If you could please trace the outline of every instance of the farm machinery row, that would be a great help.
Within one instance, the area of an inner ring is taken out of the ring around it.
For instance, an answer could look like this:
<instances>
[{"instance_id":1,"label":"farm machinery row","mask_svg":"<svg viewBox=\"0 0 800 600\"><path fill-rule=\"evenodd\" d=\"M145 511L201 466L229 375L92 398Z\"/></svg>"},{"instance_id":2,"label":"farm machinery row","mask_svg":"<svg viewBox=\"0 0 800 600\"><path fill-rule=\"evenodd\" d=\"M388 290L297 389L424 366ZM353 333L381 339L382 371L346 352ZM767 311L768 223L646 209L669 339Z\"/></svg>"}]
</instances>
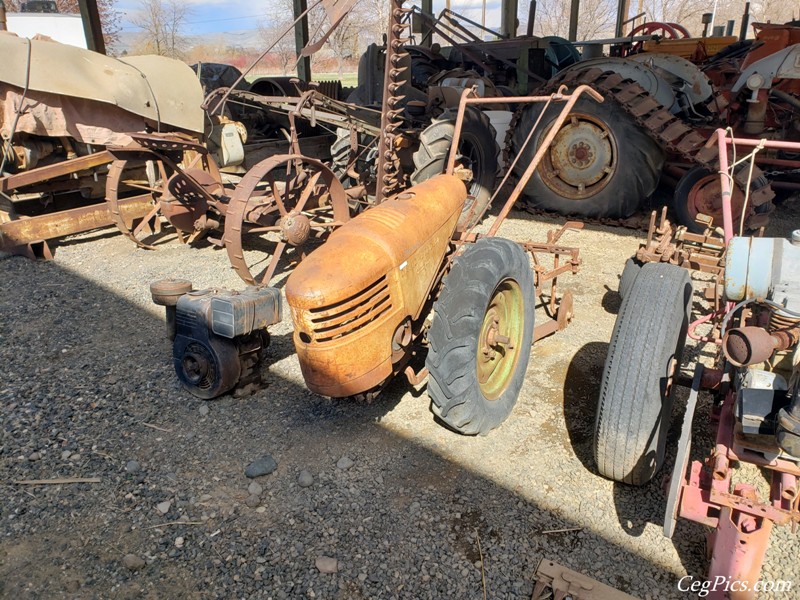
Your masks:
<instances>
[{"instance_id":1,"label":"farm machinery row","mask_svg":"<svg viewBox=\"0 0 800 600\"><path fill-rule=\"evenodd\" d=\"M361 59L358 87L346 96L332 83L315 89L275 79L213 90L204 104L198 86L181 65L134 58L121 61L95 55L86 61L91 71L115 73L93 86L100 94L73 86L70 82L95 77L72 71L75 50L44 41L27 42L6 34L1 41L17 59L2 78L6 98L3 122L5 148L0 191L3 195L2 248L47 256L47 239L114 223L145 247L166 218L185 240L231 241L235 269L248 281L273 274L277 261L268 260L277 250L297 248L306 235L296 219L279 221L252 206L233 211L237 223L224 233L228 204L251 193L234 189L251 167L273 156L304 155L321 161L340 181L353 214L401 188L442 172L453 133L459 92L474 85L482 97L555 93L560 85L590 84L606 97L604 104L581 100L523 191L528 206L587 218L624 219L639 209L661 181L676 185L674 207L676 221L698 233L697 216L703 213L722 221L715 151L703 147L714 127L729 126L737 134L793 140L798 134L797 54L800 28L793 25L758 25L754 42L736 42L734 38L654 39L685 34L684 30L652 24L634 29L629 39L610 48L617 57L582 59L573 46L559 38L524 38L477 41L454 13L447 12L428 26L452 44L446 48L413 45L408 31L419 12L402 9L389 27L398 31L385 46L372 45ZM474 214L482 213L502 165L522 151L513 175L522 175L556 116L556 110L505 102L487 112L471 108L464 119L460 162L472 175L470 191L477 204ZM799 162L789 152L779 150L762 152L753 171L734 173L734 213L743 214L750 230L763 225L773 207L774 190L796 190ZM387 118L395 124L396 155L388 173L379 173L379 137ZM320 209L309 231L321 236L345 214L338 199L339 217ZM263 187L271 177L281 187L288 159L276 162L254 184ZM32 125L25 99L36 96L50 110ZM120 81L133 82L138 77L134 104L113 95ZM75 128L77 110L102 116L89 132ZM176 176L193 189L188 198L167 181L180 170L192 172ZM249 245L253 260L272 265L253 274L246 266ZM390 65L384 60L391 42L403 48ZM168 106L178 106L191 123L171 118ZM272 206L266 212L285 217L292 208ZM522 145L539 119L543 125L524 149ZM43 78L41 64L63 65ZM168 80L184 81L178 98ZM732 42L711 57L707 53L724 42ZM66 109L50 96L69 99ZM180 138L160 143L156 137Z\"/></svg>"}]
</instances>

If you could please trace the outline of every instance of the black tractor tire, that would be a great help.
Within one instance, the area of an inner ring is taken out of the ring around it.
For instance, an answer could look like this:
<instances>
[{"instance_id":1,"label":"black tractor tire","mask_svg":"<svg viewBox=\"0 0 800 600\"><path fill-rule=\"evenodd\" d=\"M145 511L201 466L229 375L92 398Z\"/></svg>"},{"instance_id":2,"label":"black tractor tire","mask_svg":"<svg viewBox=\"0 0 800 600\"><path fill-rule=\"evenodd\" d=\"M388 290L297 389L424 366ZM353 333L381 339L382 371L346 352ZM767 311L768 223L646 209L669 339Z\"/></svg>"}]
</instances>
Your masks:
<instances>
[{"instance_id":1,"label":"black tractor tire","mask_svg":"<svg viewBox=\"0 0 800 600\"><path fill-rule=\"evenodd\" d=\"M646 133L642 127L612 99L608 98L602 104L583 96L578 100L551 147L524 188L524 193L529 203L534 207L567 215L577 215L589 218L626 218L635 212L642 202L656 190L665 157L664 149ZM556 103L548 107L529 143L525 146L525 141L544 108L544 103L536 103L524 108L513 133L511 142L512 154L521 156L514 169L517 176L522 176L561 110L562 106ZM576 155L576 148L587 155Z\"/></svg>"},{"instance_id":2,"label":"black tractor tire","mask_svg":"<svg viewBox=\"0 0 800 600\"><path fill-rule=\"evenodd\" d=\"M459 229L466 229L477 223L493 194L498 172L498 157L500 149L497 143L495 131L487 115L473 107L466 108L459 145L459 162L471 170L473 174L472 180L467 185L469 194L475 200L466 202L459 225ZM411 183L415 185L444 172L454 136L457 111L449 108L420 133L418 149L413 153L414 170L411 176Z\"/></svg>"},{"instance_id":3,"label":"black tractor tire","mask_svg":"<svg viewBox=\"0 0 800 600\"><path fill-rule=\"evenodd\" d=\"M425 364L429 371L428 389L432 412L450 428L465 435L484 435L501 424L510 414L519 396L530 356L534 325L534 286L532 273L526 253L518 244L502 238L482 238L454 260L451 271L444 278L441 293L434 305L432 323L428 333L429 349ZM491 346L502 350L490 355L483 352L488 323L499 314L500 320L496 330L512 339L510 345ZM518 301L510 302L511 294Z\"/></svg>"},{"instance_id":4,"label":"black tractor tire","mask_svg":"<svg viewBox=\"0 0 800 600\"><path fill-rule=\"evenodd\" d=\"M692 297L692 283L687 269L664 263L648 263L642 267L631 288L623 299L612 336L601 382L594 432L594 457L599 473L612 480L634 485L643 485L651 480L663 464L666 441L671 419L672 401L670 378L678 372L688 326Z\"/></svg>"},{"instance_id":5,"label":"black tractor tire","mask_svg":"<svg viewBox=\"0 0 800 600\"><path fill-rule=\"evenodd\" d=\"M621 298L623 298L627 295L639 273L643 265L634 257L630 257L626 262L622 273L618 287L618 292Z\"/></svg>"}]
</instances>

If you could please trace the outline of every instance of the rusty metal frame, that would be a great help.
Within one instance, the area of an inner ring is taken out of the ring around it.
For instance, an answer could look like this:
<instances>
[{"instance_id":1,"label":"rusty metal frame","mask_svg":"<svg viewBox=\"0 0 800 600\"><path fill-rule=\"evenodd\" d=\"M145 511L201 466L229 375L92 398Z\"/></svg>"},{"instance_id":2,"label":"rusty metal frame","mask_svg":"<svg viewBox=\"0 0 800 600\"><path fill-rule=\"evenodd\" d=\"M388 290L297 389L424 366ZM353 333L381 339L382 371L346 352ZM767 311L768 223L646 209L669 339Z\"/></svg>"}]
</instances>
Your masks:
<instances>
[{"instance_id":1,"label":"rusty metal frame","mask_svg":"<svg viewBox=\"0 0 800 600\"><path fill-rule=\"evenodd\" d=\"M583 227L583 222L569 221L560 228L549 232L545 243L524 242L520 244L531 255L536 293L542 300L551 319L547 322L536 326L534 330L534 342L565 328L573 318L573 303L571 291L566 290L559 301L557 284L558 276L568 273L576 274L581 264L578 248L563 245L559 241L567 231L580 231ZM472 105L515 103L522 104L564 102L563 106L523 174L510 194L486 236L495 236L547 151L578 99L585 94L599 102L603 102L603 97L589 86L580 84L571 94L567 94L564 85L554 94L546 96L523 96L496 98L478 98L474 88L466 88L461 95L455 125L455 131L445 172L451 175L455 173L458 148L466 107ZM517 152L517 157L508 167L508 171L482 213L474 222L479 222L508 179L521 154ZM481 236L472 231L474 227L460 235L458 241L462 243L475 241ZM552 268L544 265L544 255L552 256ZM550 287L544 302L545 287L548 282ZM532 128L531 135L539 124L538 120ZM531 134L525 143L530 143Z\"/></svg>"},{"instance_id":2,"label":"rusty metal frame","mask_svg":"<svg viewBox=\"0 0 800 600\"><path fill-rule=\"evenodd\" d=\"M493 97L483 98L477 96L475 88L468 88L463 91L460 98L455 127L455 131L445 172L452 175L454 173L465 110L468 105L510 104L525 104L561 102L565 103L561 111L552 124L528 166L510 195L487 235L491 236L495 235L513 206L520 197L525 186L530 179L577 101L584 93L598 102L604 102L603 96L588 85L580 85L570 94L566 94L566 86L561 86L555 94L544 96L531 96ZM502 187L504 182L500 183L498 190ZM512 171L513 163L508 169Z\"/></svg>"},{"instance_id":3,"label":"rusty metal frame","mask_svg":"<svg viewBox=\"0 0 800 600\"><path fill-rule=\"evenodd\" d=\"M534 578L536 582L531 600L538 600L548 588L552 590L554 600L564 600L569 597L575 600L636 600L635 597L604 584L583 574L570 569L547 559L541 559L537 567Z\"/></svg>"},{"instance_id":4,"label":"rusty metal frame","mask_svg":"<svg viewBox=\"0 0 800 600\"><path fill-rule=\"evenodd\" d=\"M680 478L675 497L671 491L667 519L678 516L710 527L709 545L712 552L708 579L723 578L752 582L758 580L773 524L788 525L796 532L800 523L800 465L776 455L774 448L759 448L736 431L735 390L729 385L714 415L717 421L715 445L704 461L692 461L687 477L686 462L677 461L672 478ZM721 296L724 281L725 251L734 234L731 179L729 173L728 144L754 148L800 149L800 143L728 137L726 129L718 129L706 143L707 149L717 144L723 208L723 226L721 232L708 229L701 235L688 233L684 227L673 228L666 218L666 209L662 210L658 225L653 212L646 242L640 246L636 256L641 262L665 262L715 275L711 289L707 290L707 298L714 301L714 310L689 325L688 335L695 340L720 344L718 324L736 308L732 302L724 303ZM733 486L733 465L738 462L747 462L772 471L769 499L761 500L754 486L740 483ZM710 368L708 378L702 365L697 363L693 394L702 389L718 390L721 386L723 371ZM700 337L694 329L702 323L714 323L714 329L710 337ZM692 417L684 423L683 435L691 435ZM674 525L665 524L665 535L671 535ZM708 597L724 597L715 590ZM773 456L762 455L759 450L769 451Z\"/></svg>"}]
</instances>

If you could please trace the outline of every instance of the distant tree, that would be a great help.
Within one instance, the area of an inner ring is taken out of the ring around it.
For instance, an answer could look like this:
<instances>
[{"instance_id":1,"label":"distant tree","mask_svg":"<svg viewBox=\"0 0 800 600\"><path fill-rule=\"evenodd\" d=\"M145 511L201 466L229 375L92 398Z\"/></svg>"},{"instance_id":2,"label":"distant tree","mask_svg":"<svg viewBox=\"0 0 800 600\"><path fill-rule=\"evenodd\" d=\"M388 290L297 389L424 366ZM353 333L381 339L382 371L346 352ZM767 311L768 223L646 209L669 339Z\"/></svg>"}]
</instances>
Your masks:
<instances>
[{"instance_id":1,"label":"distant tree","mask_svg":"<svg viewBox=\"0 0 800 600\"><path fill-rule=\"evenodd\" d=\"M117 11L115 6L116 0L97 0L101 23L107 51L110 55L114 52L119 40L119 34L121 30L121 14ZM59 12L69 14L80 14L80 9L78 0L55 0L58 8ZM5 5L8 12L18 12L21 4L26 0L4 0Z\"/></svg>"},{"instance_id":2,"label":"distant tree","mask_svg":"<svg viewBox=\"0 0 800 600\"><path fill-rule=\"evenodd\" d=\"M265 50L269 46L273 46L270 54L277 58L279 64L282 71L283 75L294 74L297 57L295 46L295 37L293 31L286 35L281 36L287 29L292 22L292 18L286 17L281 19L277 19L269 24L263 24L259 26L259 34L265 45Z\"/></svg>"},{"instance_id":3,"label":"distant tree","mask_svg":"<svg viewBox=\"0 0 800 600\"><path fill-rule=\"evenodd\" d=\"M610 0L583 0L580 5L577 35L577 40L584 40L609 36L613 34L616 15L614 2ZM544 0L538 2L534 34L542 36L548 36L555 35L563 37L567 37L569 29L570 11L570 2L563 0Z\"/></svg>"},{"instance_id":4,"label":"distant tree","mask_svg":"<svg viewBox=\"0 0 800 600\"><path fill-rule=\"evenodd\" d=\"M187 20L191 13L189 6L181 0L141 0L141 9L131 17L131 23L141 30L139 43L141 51L174 58L182 58L184 53L188 46L188 40L184 33Z\"/></svg>"}]
</instances>

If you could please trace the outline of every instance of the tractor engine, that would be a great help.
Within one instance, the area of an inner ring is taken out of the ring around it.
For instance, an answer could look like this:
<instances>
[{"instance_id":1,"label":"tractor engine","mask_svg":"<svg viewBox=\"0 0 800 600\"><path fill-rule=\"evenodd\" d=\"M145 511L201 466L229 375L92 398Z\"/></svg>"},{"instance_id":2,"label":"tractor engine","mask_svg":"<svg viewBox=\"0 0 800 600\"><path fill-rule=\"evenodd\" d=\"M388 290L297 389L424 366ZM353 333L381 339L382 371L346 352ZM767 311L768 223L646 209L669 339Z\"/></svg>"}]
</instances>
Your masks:
<instances>
[{"instance_id":1,"label":"tractor engine","mask_svg":"<svg viewBox=\"0 0 800 600\"><path fill-rule=\"evenodd\" d=\"M358 216L335 231L325 244L305 258L287 280L285 291L294 326L294 342L305 382L312 392L331 397L346 397L374 390L395 373L397 367L407 356L432 291L442 272L443 263L467 196L465 184L455 176L439 175L399 194ZM344 268L335 269L331 266L344 264Z\"/></svg>"},{"instance_id":2,"label":"tractor engine","mask_svg":"<svg viewBox=\"0 0 800 600\"><path fill-rule=\"evenodd\" d=\"M726 260L725 292L727 299L751 307L741 326L726 330L722 342L723 354L737 368L733 384L737 390L736 407L737 426L747 446L776 453L780 450L800 461L800 316L800 231L794 231L791 241L778 238L734 238L729 245Z\"/></svg>"}]
</instances>

